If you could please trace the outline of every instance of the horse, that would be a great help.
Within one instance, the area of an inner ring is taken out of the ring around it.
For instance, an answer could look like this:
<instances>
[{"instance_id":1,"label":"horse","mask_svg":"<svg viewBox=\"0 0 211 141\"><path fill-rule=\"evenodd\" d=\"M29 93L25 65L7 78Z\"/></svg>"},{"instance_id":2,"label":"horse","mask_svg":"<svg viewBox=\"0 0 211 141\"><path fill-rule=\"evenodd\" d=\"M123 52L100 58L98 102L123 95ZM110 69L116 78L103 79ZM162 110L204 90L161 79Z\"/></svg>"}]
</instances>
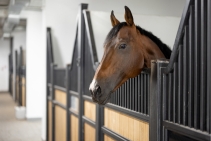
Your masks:
<instances>
[{"instance_id":1,"label":"horse","mask_svg":"<svg viewBox=\"0 0 211 141\"><path fill-rule=\"evenodd\" d=\"M110 98L112 93L116 90L125 82L130 78L135 77L140 74L143 69L151 67L151 60L159 59L164 58L169 59L171 54L170 48L165 44L157 37L151 33L140 27L134 24L133 16L130 9L125 5L125 15L124 13L125 22L120 22L116 18L112 9L110 19L113 27L108 34L105 40L104 45L104 53L101 61L99 64L89 88L92 98L92 100L100 105L104 105L108 102Z\"/></svg>"}]
</instances>

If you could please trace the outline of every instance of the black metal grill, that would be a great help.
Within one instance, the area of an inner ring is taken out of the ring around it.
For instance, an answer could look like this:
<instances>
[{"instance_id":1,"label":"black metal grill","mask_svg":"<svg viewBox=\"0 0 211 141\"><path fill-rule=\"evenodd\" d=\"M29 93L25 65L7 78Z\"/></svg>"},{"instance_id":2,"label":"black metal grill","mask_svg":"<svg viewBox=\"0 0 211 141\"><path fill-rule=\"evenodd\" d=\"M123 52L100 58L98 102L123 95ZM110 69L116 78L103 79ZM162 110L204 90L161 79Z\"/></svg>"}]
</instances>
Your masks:
<instances>
[{"instance_id":1,"label":"black metal grill","mask_svg":"<svg viewBox=\"0 0 211 141\"><path fill-rule=\"evenodd\" d=\"M143 114L149 115L149 89L150 77L150 73L146 71L145 73L144 70L141 74L134 78L129 79L127 82L126 82L111 95L110 103L115 105L129 109Z\"/></svg>"},{"instance_id":2,"label":"black metal grill","mask_svg":"<svg viewBox=\"0 0 211 141\"><path fill-rule=\"evenodd\" d=\"M61 87L66 88L65 84L66 82L66 69L64 68L55 68L54 73L54 77L55 75L54 82L55 80L54 84Z\"/></svg>"},{"instance_id":3,"label":"black metal grill","mask_svg":"<svg viewBox=\"0 0 211 141\"><path fill-rule=\"evenodd\" d=\"M211 54L207 54L207 41L209 40L207 36L207 27L210 26L207 20L209 18L207 14L208 12L208 0L204 0L200 1L196 0L190 2L190 5L186 24L184 25L182 37L180 41L178 57L175 57L173 72L172 73L164 74L164 80L163 85L166 85L164 92L164 96L166 100L166 114L164 120L168 121L203 131L209 132L209 117L210 119L209 110L209 99L208 101L209 94L207 90L208 86L207 79L208 74L207 67L209 62L208 57Z\"/></svg>"}]
</instances>

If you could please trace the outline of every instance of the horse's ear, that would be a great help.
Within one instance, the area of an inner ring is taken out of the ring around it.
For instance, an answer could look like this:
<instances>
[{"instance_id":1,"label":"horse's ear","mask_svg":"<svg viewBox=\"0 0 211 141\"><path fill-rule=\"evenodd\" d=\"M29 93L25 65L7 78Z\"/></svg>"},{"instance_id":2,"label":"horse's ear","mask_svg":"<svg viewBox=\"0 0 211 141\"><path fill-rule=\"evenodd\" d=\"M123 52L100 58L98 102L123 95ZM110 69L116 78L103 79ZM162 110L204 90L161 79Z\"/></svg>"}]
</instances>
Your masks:
<instances>
[{"instance_id":1,"label":"horse's ear","mask_svg":"<svg viewBox=\"0 0 211 141\"><path fill-rule=\"evenodd\" d=\"M125 15L124 16L127 24L130 26L134 25L133 17L131 12L129 8L126 6L125 7Z\"/></svg>"},{"instance_id":2,"label":"horse's ear","mask_svg":"<svg viewBox=\"0 0 211 141\"><path fill-rule=\"evenodd\" d=\"M111 21L113 27L118 24L120 23L116 18L114 15L114 13L112 9L110 17Z\"/></svg>"}]
</instances>

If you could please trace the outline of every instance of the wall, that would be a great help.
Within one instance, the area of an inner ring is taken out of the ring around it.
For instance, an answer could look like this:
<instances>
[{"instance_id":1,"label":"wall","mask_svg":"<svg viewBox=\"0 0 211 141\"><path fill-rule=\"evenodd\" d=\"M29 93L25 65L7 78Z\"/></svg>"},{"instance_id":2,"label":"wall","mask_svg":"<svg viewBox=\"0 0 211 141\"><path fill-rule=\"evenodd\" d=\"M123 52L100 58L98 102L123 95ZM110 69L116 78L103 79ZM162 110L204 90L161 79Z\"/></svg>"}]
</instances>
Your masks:
<instances>
[{"instance_id":1,"label":"wall","mask_svg":"<svg viewBox=\"0 0 211 141\"><path fill-rule=\"evenodd\" d=\"M8 91L9 87L9 60L8 56L9 58L10 48L10 41L5 39L6 40L2 40L1 38L0 43L0 92L3 91Z\"/></svg>"},{"instance_id":2,"label":"wall","mask_svg":"<svg viewBox=\"0 0 211 141\"><path fill-rule=\"evenodd\" d=\"M46 12L46 26L51 27L52 29L52 34L54 54L56 65L64 67L71 61L71 57L74 40L75 35L76 19L78 11L78 5L83 2L89 4L89 10L96 11L100 11L109 12L113 10L117 13L124 13L124 6L126 5L132 10L133 14L145 15L178 17L180 18L183 8L185 1L183 0L154 0L135 0L131 1L125 0L114 0L116 1L110 0L104 1L100 0L96 1L97 0L62 0L58 1L46 0L45 6L44 8ZM106 18L109 19L109 17Z\"/></svg>"},{"instance_id":3,"label":"wall","mask_svg":"<svg viewBox=\"0 0 211 141\"><path fill-rule=\"evenodd\" d=\"M36 118L41 118L42 116L43 106L41 103L44 98L45 100L45 92L46 94L45 87L45 81L46 77L45 72L46 63L45 62L46 58L45 51L46 51L42 38L42 12L36 11L22 11L21 16L21 18L27 19L26 36L26 87L26 117L27 119Z\"/></svg>"}]
</instances>

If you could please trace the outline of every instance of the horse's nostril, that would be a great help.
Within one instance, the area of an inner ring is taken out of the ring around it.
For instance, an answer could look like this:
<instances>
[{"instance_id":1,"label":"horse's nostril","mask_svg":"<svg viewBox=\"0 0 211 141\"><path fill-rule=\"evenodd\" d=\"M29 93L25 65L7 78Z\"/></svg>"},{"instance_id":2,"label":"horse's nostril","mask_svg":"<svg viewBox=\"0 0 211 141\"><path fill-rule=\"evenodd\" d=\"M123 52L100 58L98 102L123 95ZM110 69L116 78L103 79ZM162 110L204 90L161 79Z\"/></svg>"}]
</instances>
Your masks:
<instances>
[{"instance_id":1,"label":"horse's nostril","mask_svg":"<svg viewBox=\"0 0 211 141\"><path fill-rule=\"evenodd\" d=\"M93 96L93 91L91 89L89 90L92 96Z\"/></svg>"},{"instance_id":2,"label":"horse's nostril","mask_svg":"<svg viewBox=\"0 0 211 141\"><path fill-rule=\"evenodd\" d=\"M101 89L99 85L97 85L96 88L96 92L99 94L101 94Z\"/></svg>"}]
</instances>

